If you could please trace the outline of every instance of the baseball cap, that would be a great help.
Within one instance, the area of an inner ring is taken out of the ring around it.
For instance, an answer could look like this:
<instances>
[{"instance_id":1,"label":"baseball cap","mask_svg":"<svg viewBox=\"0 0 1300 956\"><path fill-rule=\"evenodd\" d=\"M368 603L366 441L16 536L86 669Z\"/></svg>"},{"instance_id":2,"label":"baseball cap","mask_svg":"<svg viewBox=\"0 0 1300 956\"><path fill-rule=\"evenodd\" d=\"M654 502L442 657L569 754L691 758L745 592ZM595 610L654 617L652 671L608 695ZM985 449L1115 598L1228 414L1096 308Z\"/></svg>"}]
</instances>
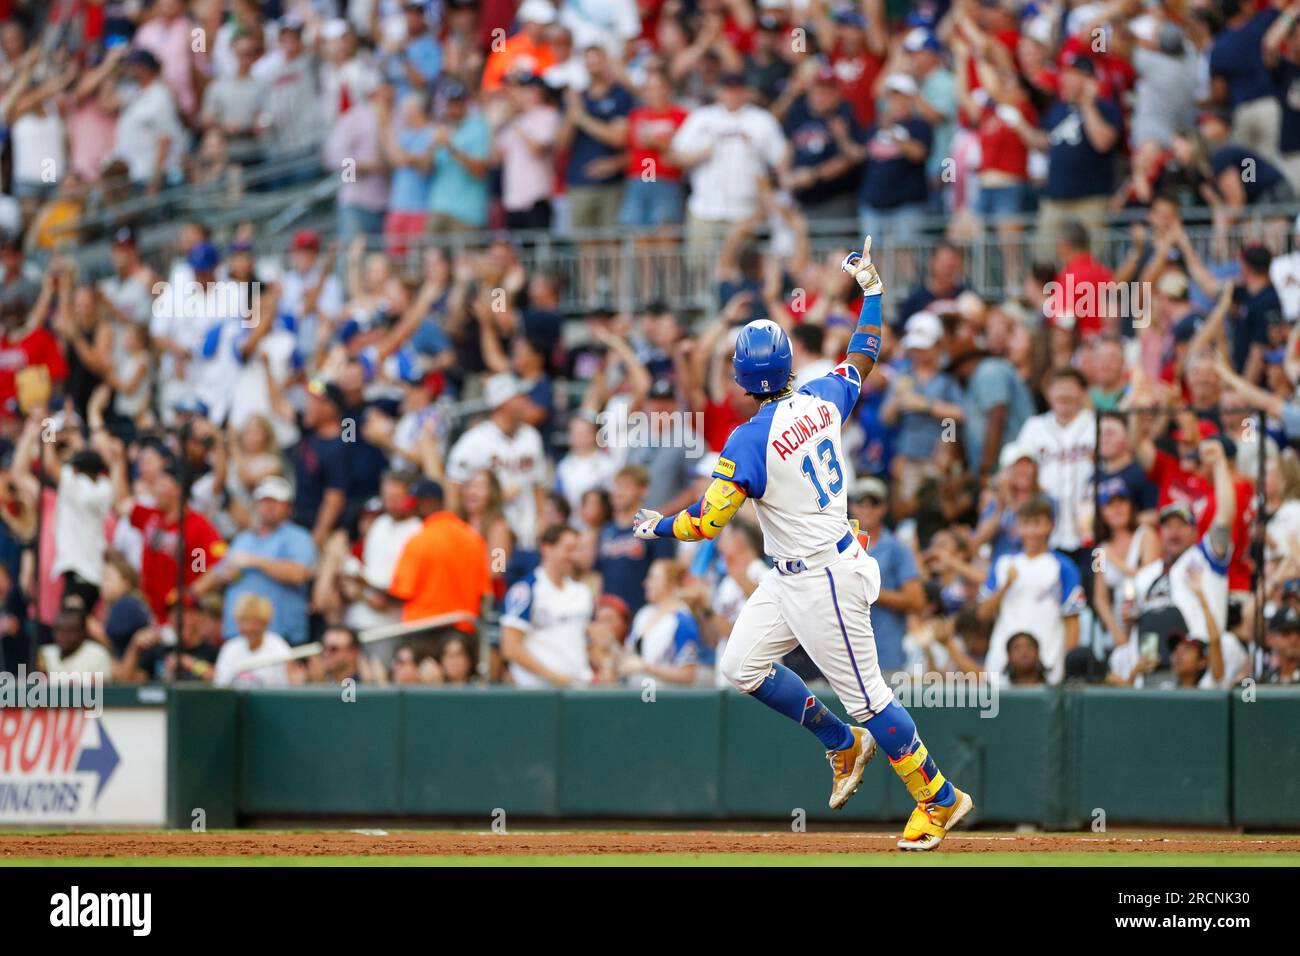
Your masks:
<instances>
[{"instance_id":1,"label":"baseball cap","mask_svg":"<svg viewBox=\"0 0 1300 956\"><path fill-rule=\"evenodd\" d=\"M943 337L943 326L939 318L929 311L922 311L915 314L908 319L905 325L905 333L902 339L901 346L905 349L924 349L934 347Z\"/></svg>"},{"instance_id":2,"label":"baseball cap","mask_svg":"<svg viewBox=\"0 0 1300 956\"><path fill-rule=\"evenodd\" d=\"M1159 513L1158 521L1162 526L1169 518L1179 518L1189 525L1195 526L1196 522L1193 512L1187 504L1181 503L1172 503L1163 507Z\"/></svg>"},{"instance_id":3,"label":"baseball cap","mask_svg":"<svg viewBox=\"0 0 1300 956\"><path fill-rule=\"evenodd\" d=\"M220 261L220 254L216 246L209 242L200 242L191 249L186 258L187 264L197 272L214 270Z\"/></svg>"},{"instance_id":4,"label":"baseball cap","mask_svg":"<svg viewBox=\"0 0 1300 956\"><path fill-rule=\"evenodd\" d=\"M836 8L831 14L831 19L838 24L864 30L867 28L867 21L865 16L853 8L848 6Z\"/></svg>"},{"instance_id":5,"label":"baseball cap","mask_svg":"<svg viewBox=\"0 0 1300 956\"><path fill-rule=\"evenodd\" d=\"M818 69L814 75L813 80L814 84L827 85L838 85L838 80L837 75L832 67L828 65L824 65Z\"/></svg>"},{"instance_id":6,"label":"baseball cap","mask_svg":"<svg viewBox=\"0 0 1300 956\"><path fill-rule=\"evenodd\" d=\"M269 499L284 503L291 503L294 497L292 485L284 478L279 476L269 476L261 481L256 487L253 496L255 501Z\"/></svg>"},{"instance_id":7,"label":"baseball cap","mask_svg":"<svg viewBox=\"0 0 1300 956\"><path fill-rule=\"evenodd\" d=\"M1114 499L1121 498L1132 500L1134 496L1127 484L1119 477L1105 482L1098 488L1098 499L1101 504L1105 504Z\"/></svg>"},{"instance_id":8,"label":"baseball cap","mask_svg":"<svg viewBox=\"0 0 1300 956\"><path fill-rule=\"evenodd\" d=\"M1088 76L1095 76L1095 66L1093 62L1090 58L1082 54L1076 53L1066 58L1063 64L1065 68L1076 70Z\"/></svg>"},{"instance_id":9,"label":"baseball cap","mask_svg":"<svg viewBox=\"0 0 1300 956\"><path fill-rule=\"evenodd\" d=\"M112 245L117 246L134 246L136 242L136 237L134 229L129 226L123 226L114 231L112 238Z\"/></svg>"},{"instance_id":10,"label":"baseball cap","mask_svg":"<svg viewBox=\"0 0 1300 956\"><path fill-rule=\"evenodd\" d=\"M904 52L913 53L920 52L924 50L939 51L942 47L936 36L930 31L922 27L915 27L904 36L903 45Z\"/></svg>"},{"instance_id":11,"label":"baseball cap","mask_svg":"<svg viewBox=\"0 0 1300 956\"><path fill-rule=\"evenodd\" d=\"M206 418L209 414L210 410L206 403L193 394L183 394L171 403L171 407L174 412L182 414L191 414Z\"/></svg>"},{"instance_id":12,"label":"baseball cap","mask_svg":"<svg viewBox=\"0 0 1300 956\"><path fill-rule=\"evenodd\" d=\"M884 87L886 91L893 92L908 96L915 96L919 91L915 79L906 74L896 73L889 76L886 81Z\"/></svg>"},{"instance_id":13,"label":"baseball cap","mask_svg":"<svg viewBox=\"0 0 1300 956\"><path fill-rule=\"evenodd\" d=\"M546 25L556 22L557 17L555 9L547 0L524 0L517 11L516 18L522 23L528 22Z\"/></svg>"},{"instance_id":14,"label":"baseball cap","mask_svg":"<svg viewBox=\"0 0 1300 956\"><path fill-rule=\"evenodd\" d=\"M1168 56L1175 57L1180 57L1184 54L1185 46L1183 33L1175 23L1165 21L1160 26L1157 32L1156 41L1161 52Z\"/></svg>"},{"instance_id":15,"label":"baseball cap","mask_svg":"<svg viewBox=\"0 0 1300 956\"><path fill-rule=\"evenodd\" d=\"M517 60L516 68L512 70L506 78L507 83L517 86L541 86L545 84L543 78L535 72L530 64L523 64Z\"/></svg>"},{"instance_id":16,"label":"baseball cap","mask_svg":"<svg viewBox=\"0 0 1300 956\"><path fill-rule=\"evenodd\" d=\"M1187 436L1183 429L1175 429L1171 436L1176 442L1185 443L1198 443L1202 440L1218 435L1219 429L1211 422L1204 419L1197 419L1198 434L1194 436Z\"/></svg>"},{"instance_id":17,"label":"baseball cap","mask_svg":"<svg viewBox=\"0 0 1300 956\"><path fill-rule=\"evenodd\" d=\"M747 81L743 72L737 71L724 71L719 78L719 85L724 87L747 86Z\"/></svg>"},{"instance_id":18,"label":"baseball cap","mask_svg":"<svg viewBox=\"0 0 1300 956\"><path fill-rule=\"evenodd\" d=\"M1166 270L1156 282L1156 291L1171 298L1178 299L1185 299L1188 294L1189 284L1186 274L1178 270Z\"/></svg>"},{"instance_id":19,"label":"baseball cap","mask_svg":"<svg viewBox=\"0 0 1300 956\"><path fill-rule=\"evenodd\" d=\"M308 383L307 390L309 395L328 401L335 405L337 409L341 411L345 408L347 403L346 398L342 390L336 383L317 378Z\"/></svg>"},{"instance_id":20,"label":"baseball cap","mask_svg":"<svg viewBox=\"0 0 1300 956\"><path fill-rule=\"evenodd\" d=\"M321 27L321 37L325 40L331 40L338 39L346 35L351 31L347 20L342 18L333 18L324 22Z\"/></svg>"},{"instance_id":21,"label":"baseball cap","mask_svg":"<svg viewBox=\"0 0 1300 956\"><path fill-rule=\"evenodd\" d=\"M1275 612L1269 623L1269 630L1277 632L1293 632L1300 631L1300 611L1290 605L1286 605Z\"/></svg>"},{"instance_id":22,"label":"baseball cap","mask_svg":"<svg viewBox=\"0 0 1300 956\"><path fill-rule=\"evenodd\" d=\"M315 230L305 228L296 231L292 239L292 249L297 250L304 250L319 251L321 243L320 236Z\"/></svg>"},{"instance_id":23,"label":"baseball cap","mask_svg":"<svg viewBox=\"0 0 1300 956\"><path fill-rule=\"evenodd\" d=\"M411 495L418 500L423 499L443 499L443 489L441 484L435 480L427 478L420 478L411 485Z\"/></svg>"},{"instance_id":24,"label":"baseball cap","mask_svg":"<svg viewBox=\"0 0 1300 956\"><path fill-rule=\"evenodd\" d=\"M458 81L449 81L443 88L442 93L444 100L450 101L455 100L463 100L469 98L469 92L466 86Z\"/></svg>"},{"instance_id":25,"label":"baseball cap","mask_svg":"<svg viewBox=\"0 0 1300 956\"><path fill-rule=\"evenodd\" d=\"M1000 469L1005 469L1010 467L1020 460L1025 459L1036 462L1036 458L1030 449L1015 442L1008 442L1000 451L998 463Z\"/></svg>"},{"instance_id":26,"label":"baseball cap","mask_svg":"<svg viewBox=\"0 0 1300 956\"><path fill-rule=\"evenodd\" d=\"M673 382L666 378L658 378L653 381L649 391L649 397L656 399L671 399L675 397L675 390Z\"/></svg>"},{"instance_id":27,"label":"baseball cap","mask_svg":"<svg viewBox=\"0 0 1300 956\"><path fill-rule=\"evenodd\" d=\"M880 502L888 501L888 488L880 478L873 476L867 476L857 480L851 488L850 498L855 501L867 498L872 498Z\"/></svg>"},{"instance_id":28,"label":"baseball cap","mask_svg":"<svg viewBox=\"0 0 1300 956\"><path fill-rule=\"evenodd\" d=\"M512 399L524 393L525 389L522 382L513 374L509 372L501 372L490 377L485 383L483 393L484 400L488 407L493 410L499 408Z\"/></svg>"},{"instance_id":29,"label":"baseball cap","mask_svg":"<svg viewBox=\"0 0 1300 956\"><path fill-rule=\"evenodd\" d=\"M160 63L153 53L145 49L135 48L123 60L123 66L141 66L155 73L160 72Z\"/></svg>"},{"instance_id":30,"label":"baseball cap","mask_svg":"<svg viewBox=\"0 0 1300 956\"><path fill-rule=\"evenodd\" d=\"M1023 25L1021 31L1023 36L1043 46L1051 47L1054 29L1051 17L1047 15L1040 15L1031 18Z\"/></svg>"}]
</instances>

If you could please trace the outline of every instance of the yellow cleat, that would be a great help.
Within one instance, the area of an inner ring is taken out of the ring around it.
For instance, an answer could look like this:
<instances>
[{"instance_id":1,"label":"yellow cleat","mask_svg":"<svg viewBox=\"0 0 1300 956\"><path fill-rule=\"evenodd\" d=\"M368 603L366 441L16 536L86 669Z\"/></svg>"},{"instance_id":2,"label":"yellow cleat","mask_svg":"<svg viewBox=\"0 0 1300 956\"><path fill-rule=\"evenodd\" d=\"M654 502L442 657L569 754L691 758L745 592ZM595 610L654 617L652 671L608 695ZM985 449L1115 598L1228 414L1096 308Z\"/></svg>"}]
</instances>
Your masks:
<instances>
[{"instance_id":1,"label":"yellow cleat","mask_svg":"<svg viewBox=\"0 0 1300 956\"><path fill-rule=\"evenodd\" d=\"M837 810L842 808L858 789L866 766L876 753L876 743L867 731L860 727L851 727L854 743L852 747L837 751L827 751L826 755L834 774L832 793L829 802L830 809Z\"/></svg>"},{"instance_id":2,"label":"yellow cleat","mask_svg":"<svg viewBox=\"0 0 1300 956\"><path fill-rule=\"evenodd\" d=\"M939 806L932 803L918 804L906 825L903 837L897 844L899 849L910 851L927 851L937 848L945 837L973 808L973 802L969 795L955 788L955 802L949 806Z\"/></svg>"}]
</instances>

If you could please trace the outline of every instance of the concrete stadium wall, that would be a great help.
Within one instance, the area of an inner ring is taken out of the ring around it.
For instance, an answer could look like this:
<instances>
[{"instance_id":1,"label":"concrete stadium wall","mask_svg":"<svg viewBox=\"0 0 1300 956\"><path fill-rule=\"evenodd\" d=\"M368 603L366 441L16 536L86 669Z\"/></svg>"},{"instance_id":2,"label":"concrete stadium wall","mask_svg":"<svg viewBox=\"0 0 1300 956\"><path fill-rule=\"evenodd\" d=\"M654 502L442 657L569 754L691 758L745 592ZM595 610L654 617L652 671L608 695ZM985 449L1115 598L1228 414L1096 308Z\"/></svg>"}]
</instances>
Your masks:
<instances>
[{"instance_id":1,"label":"concrete stadium wall","mask_svg":"<svg viewBox=\"0 0 1300 956\"><path fill-rule=\"evenodd\" d=\"M828 773L821 751L805 731L737 693L706 690L659 691L652 703L632 691L564 691L361 689L355 702L344 703L338 690L313 688L278 691L169 691L172 825L190 826L191 807L203 806L211 828L259 817L479 818L486 823L498 808L514 818L717 820L737 819L787 821L800 809L811 819L897 822L911 809L904 790L880 756L845 812L827 809ZM1002 691L997 718L982 718L977 709L912 707L925 740L946 774L972 793L983 823L1031 823L1050 828L1088 827L1101 809L1108 825L1136 823L1298 828L1300 819L1300 691L1262 688L1252 703L1226 692L1163 693L1099 688Z\"/></svg>"}]
</instances>

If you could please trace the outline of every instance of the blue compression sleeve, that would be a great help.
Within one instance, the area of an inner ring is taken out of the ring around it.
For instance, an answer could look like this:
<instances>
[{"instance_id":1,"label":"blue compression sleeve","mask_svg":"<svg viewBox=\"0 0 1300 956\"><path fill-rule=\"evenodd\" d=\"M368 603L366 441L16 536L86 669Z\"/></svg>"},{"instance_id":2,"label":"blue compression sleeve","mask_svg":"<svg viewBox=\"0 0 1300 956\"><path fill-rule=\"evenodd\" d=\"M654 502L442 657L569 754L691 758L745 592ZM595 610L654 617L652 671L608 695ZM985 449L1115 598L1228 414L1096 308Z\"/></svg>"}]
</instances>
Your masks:
<instances>
[{"instance_id":1,"label":"blue compression sleeve","mask_svg":"<svg viewBox=\"0 0 1300 956\"><path fill-rule=\"evenodd\" d=\"M799 676L781 664L777 663L772 665L768 675L752 695L767 706L804 726L819 739L827 750L844 750L854 745L850 727L831 712L812 694Z\"/></svg>"},{"instance_id":2,"label":"blue compression sleeve","mask_svg":"<svg viewBox=\"0 0 1300 956\"><path fill-rule=\"evenodd\" d=\"M847 349L849 353L858 353L863 354L874 360L878 358L880 347L880 331L882 315L881 296L865 296L861 307L858 325L852 335Z\"/></svg>"}]
</instances>

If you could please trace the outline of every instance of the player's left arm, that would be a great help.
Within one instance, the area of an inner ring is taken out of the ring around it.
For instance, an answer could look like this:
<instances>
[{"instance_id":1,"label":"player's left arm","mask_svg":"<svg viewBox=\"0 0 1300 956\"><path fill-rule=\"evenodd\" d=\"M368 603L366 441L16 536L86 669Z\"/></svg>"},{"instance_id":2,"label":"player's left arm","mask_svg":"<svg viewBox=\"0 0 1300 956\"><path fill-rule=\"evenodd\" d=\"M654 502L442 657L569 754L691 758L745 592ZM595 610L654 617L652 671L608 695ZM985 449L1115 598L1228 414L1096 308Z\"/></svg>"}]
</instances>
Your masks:
<instances>
[{"instance_id":1,"label":"player's left arm","mask_svg":"<svg viewBox=\"0 0 1300 956\"><path fill-rule=\"evenodd\" d=\"M854 277L863 291L864 297L857 326L849 342L846 362L855 368L864 381L877 362L881 344L882 324L882 301L884 286L870 255L872 239L867 235L862 253L850 253L842 263L842 269Z\"/></svg>"},{"instance_id":2,"label":"player's left arm","mask_svg":"<svg viewBox=\"0 0 1300 956\"><path fill-rule=\"evenodd\" d=\"M637 537L645 539L660 538L673 538L683 541L713 540L744 504L747 495L733 482L715 476L702 498L674 515L665 515L650 509L640 509L634 520L634 531Z\"/></svg>"}]
</instances>

